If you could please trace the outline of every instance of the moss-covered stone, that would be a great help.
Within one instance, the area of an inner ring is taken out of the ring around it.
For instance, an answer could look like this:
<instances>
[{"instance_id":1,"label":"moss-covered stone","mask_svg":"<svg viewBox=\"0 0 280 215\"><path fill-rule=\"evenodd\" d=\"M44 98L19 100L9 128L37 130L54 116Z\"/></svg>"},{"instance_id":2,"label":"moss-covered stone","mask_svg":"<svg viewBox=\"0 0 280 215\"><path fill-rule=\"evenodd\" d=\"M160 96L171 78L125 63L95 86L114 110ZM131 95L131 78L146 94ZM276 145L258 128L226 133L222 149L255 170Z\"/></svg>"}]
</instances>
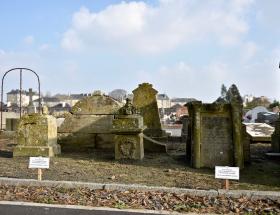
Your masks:
<instances>
[{"instance_id":1,"label":"moss-covered stone","mask_svg":"<svg viewBox=\"0 0 280 215\"><path fill-rule=\"evenodd\" d=\"M141 115L143 116L144 124L144 125L148 127L146 129L158 130L162 131L161 126L160 120L157 103L156 96L158 92L154 89L152 88L152 84L146 83L141 83L143 84L139 84L138 88L134 90L133 91L134 96L133 97L133 105L139 110ZM157 135L159 134L155 134L155 136Z\"/></svg>"},{"instance_id":2,"label":"moss-covered stone","mask_svg":"<svg viewBox=\"0 0 280 215\"><path fill-rule=\"evenodd\" d=\"M187 151L190 157L192 166L196 168L206 167L210 167L212 168L219 165L224 166L238 166L243 169L244 165L244 156L247 156L246 161L250 160L248 141L244 147L244 143L247 139L243 134L244 130L242 130L241 118L242 106L238 102L226 103L218 103L204 104L198 100L187 104L190 117L189 123L190 127L188 134Z\"/></svg>"},{"instance_id":3,"label":"moss-covered stone","mask_svg":"<svg viewBox=\"0 0 280 215\"><path fill-rule=\"evenodd\" d=\"M60 147L57 143L57 130L56 119L53 117L48 115L33 114L29 115L24 115L19 121L16 133L17 141L17 145L14 150L13 155L16 156L53 156L56 154L60 154Z\"/></svg>"},{"instance_id":4,"label":"moss-covered stone","mask_svg":"<svg viewBox=\"0 0 280 215\"><path fill-rule=\"evenodd\" d=\"M109 96L103 95L100 93L96 93L89 97L85 97L76 103L72 108L72 113L75 114L113 114L117 112L121 106L121 104L117 101Z\"/></svg>"},{"instance_id":5,"label":"moss-covered stone","mask_svg":"<svg viewBox=\"0 0 280 215\"><path fill-rule=\"evenodd\" d=\"M133 91L134 96L133 97L133 105L139 110L141 115L143 116L144 124L146 127L144 131L145 135L154 139L161 140L162 142L166 142L168 138L167 134L163 129L162 131L160 120L156 96L158 92L152 86L152 84L146 83L141 83L143 84L139 84L138 88L134 90ZM166 151L165 147L149 140L149 139L145 138L144 143L145 151L155 152L159 152Z\"/></svg>"},{"instance_id":6,"label":"moss-covered stone","mask_svg":"<svg viewBox=\"0 0 280 215\"><path fill-rule=\"evenodd\" d=\"M77 102L72 109L72 114L66 116L64 121L58 130L59 136L60 137L58 141L61 146L63 151L90 151L94 148L109 149L114 149L114 138L111 132L114 115L121 107L120 103L112 98L101 93L94 93L92 96L84 98Z\"/></svg>"},{"instance_id":7,"label":"moss-covered stone","mask_svg":"<svg viewBox=\"0 0 280 215\"><path fill-rule=\"evenodd\" d=\"M143 136L142 132L138 134L130 135L124 135L126 134L120 135L121 134L115 135L114 142L115 140L115 159L127 159L142 160L144 157L143 137Z\"/></svg>"},{"instance_id":8,"label":"moss-covered stone","mask_svg":"<svg viewBox=\"0 0 280 215\"><path fill-rule=\"evenodd\" d=\"M278 119L275 123L275 129L273 134L272 135L272 151L275 153L280 153L280 119Z\"/></svg>"},{"instance_id":9,"label":"moss-covered stone","mask_svg":"<svg viewBox=\"0 0 280 215\"><path fill-rule=\"evenodd\" d=\"M132 104L128 98L125 105L117 113L122 115L116 115L114 121L113 119L112 133L115 134L114 140L115 144L115 159L131 159L142 160L144 156L143 135L143 131L144 127L143 122L143 117L137 114L136 108Z\"/></svg>"}]
</instances>

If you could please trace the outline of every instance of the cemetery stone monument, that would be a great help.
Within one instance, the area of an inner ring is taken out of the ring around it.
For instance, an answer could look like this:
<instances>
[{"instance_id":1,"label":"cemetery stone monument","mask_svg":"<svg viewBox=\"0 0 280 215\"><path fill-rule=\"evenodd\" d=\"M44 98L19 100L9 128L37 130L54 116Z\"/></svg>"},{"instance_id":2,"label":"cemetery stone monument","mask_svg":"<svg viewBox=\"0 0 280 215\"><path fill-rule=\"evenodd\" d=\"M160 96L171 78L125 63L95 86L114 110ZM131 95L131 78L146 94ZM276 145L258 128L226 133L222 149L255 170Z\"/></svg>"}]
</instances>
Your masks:
<instances>
[{"instance_id":1,"label":"cemetery stone monument","mask_svg":"<svg viewBox=\"0 0 280 215\"><path fill-rule=\"evenodd\" d=\"M29 114L36 113L36 108L33 103L33 98L32 98L34 94L34 92L32 92L32 88L29 88L29 105L27 107L27 113Z\"/></svg>"},{"instance_id":2,"label":"cemetery stone monument","mask_svg":"<svg viewBox=\"0 0 280 215\"><path fill-rule=\"evenodd\" d=\"M144 128L143 123L143 117L139 115L135 107L131 103L131 99L126 99L126 105L119 110L113 121L112 133L115 134L114 140L115 144L115 159L127 159L142 160L144 156L143 137L143 132L142 134Z\"/></svg>"},{"instance_id":3,"label":"cemetery stone monument","mask_svg":"<svg viewBox=\"0 0 280 215\"><path fill-rule=\"evenodd\" d=\"M101 91L95 91L92 96L85 97L75 104L72 108L71 114L67 115L65 119L61 125L58 129L58 143L62 146L62 151L77 152L90 152L95 149L101 149L114 150L114 136L111 132L112 128L112 122L114 118L115 113L121 108L121 104L117 101L109 96L102 94Z\"/></svg>"},{"instance_id":4,"label":"cemetery stone monument","mask_svg":"<svg viewBox=\"0 0 280 215\"><path fill-rule=\"evenodd\" d=\"M250 156L246 153L244 154L244 142L245 138L243 138L241 118L242 114L242 100L240 95L236 86L232 85L229 89L227 95L227 100L223 101L215 102L211 104L204 104L198 100L187 104L190 117L190 138L188 138L187 147L190 152L187 151L187 155L191 155L191 165L196 168L222 166L237 166L243 169L244 165L244 156L246 156ZM247 146L245 151L248 152L248 148ZM245 144L249 144L248 140Z\"/></svg>"},{"instance_id":5,"label":"cemetery stone monument","mask_svg":"<svg viewBox=\"0 0 280 215\"><path fill-rule=\"evenodd\" d=\"M43 156L52 157L60 153L60 145L57 144L57 128L56 119L52 116L44 114L32 113L34 114L27 114L23 116L19 121L16 133L17 139L17 145L14 149L13 156Z\"/></svg>"},{"instance_id":6,"label":"cemetery stone monument","mask_svg":"<svg viewBox=\"0 0 280 215\"><path fill-rule=\"evenodd\" d=\"M144 126L146 126L145 130L144 131L144 135L148 135L147 136L160 141L167 141L167 136L166 132L162 130L160 120L156 96L158 92L154 89L153 90L152 84L146 83L142 83L134 90L133 91L133 105L139 110L141 115L143 116ZM166 152L166 148L162 145L158 145L152 142L145 139L145 150L147 150L157 152L162 151Z\"/></svg>"}]
</instances>

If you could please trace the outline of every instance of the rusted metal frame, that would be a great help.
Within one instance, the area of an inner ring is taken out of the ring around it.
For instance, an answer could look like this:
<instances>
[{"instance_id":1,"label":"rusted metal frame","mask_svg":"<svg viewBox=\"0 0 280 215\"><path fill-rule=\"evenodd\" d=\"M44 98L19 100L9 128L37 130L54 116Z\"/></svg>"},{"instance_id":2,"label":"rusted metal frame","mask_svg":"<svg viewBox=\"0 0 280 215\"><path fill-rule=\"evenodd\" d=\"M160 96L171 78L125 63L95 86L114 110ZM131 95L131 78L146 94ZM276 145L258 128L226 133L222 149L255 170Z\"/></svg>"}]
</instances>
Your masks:
<instances>
[{"instance_id":1,"label":"rusted metal frame","mask_svg":"<svg viewBox=\"0 0 280 215\"><path fill-rule=\"evenodd\" d=\"M22 84L22 71L25 70L29 71L36 75L38 83L39 99L39 112L43 113L42 112L41 95L41 87L39 75L34 71L28 68L14 68L5 72L2 78L1 87L1 126L1 130L3 130L3 102L4 80L7 74L12 71L16 70L20 70L20 118L21 116L21 102Z\"/></svg>"}]
</instances>

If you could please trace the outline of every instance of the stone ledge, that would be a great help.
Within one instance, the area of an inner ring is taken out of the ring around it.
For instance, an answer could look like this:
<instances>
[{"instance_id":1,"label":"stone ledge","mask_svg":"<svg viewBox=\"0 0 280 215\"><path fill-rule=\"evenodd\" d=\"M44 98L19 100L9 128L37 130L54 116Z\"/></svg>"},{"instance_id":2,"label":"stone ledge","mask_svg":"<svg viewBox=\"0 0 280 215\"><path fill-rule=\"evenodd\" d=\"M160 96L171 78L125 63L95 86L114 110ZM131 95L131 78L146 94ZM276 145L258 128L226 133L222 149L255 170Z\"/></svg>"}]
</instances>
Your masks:
<instances>
[{"instance_id":1,"label":"stone ledge","mask_svg":"<svg viewBox=\"0 0 280 215\"><path fill-rule=\"evenodd\" d=\"M12 178L0 177L0 185L23 186L38 186L55 187L74 188L85 187L91 189L98 189L117 190L121 191L128 190L153 191L156 192L166 192L180 194L186 194L194 196L206 196L215 197L224 195L228 197L237 198L244 196L248 197L254 200L262 199L266 199L279 200L280 198L280 192L274 191L267 191L245 190L229 190L229 191L221 189L217 190L205 190L189 189L170 187L150 186L134 184L107 184L86 182L66 181L52 181L48 180L40 181L33 179L20 179Z\"/></svg>"}]
</instances>

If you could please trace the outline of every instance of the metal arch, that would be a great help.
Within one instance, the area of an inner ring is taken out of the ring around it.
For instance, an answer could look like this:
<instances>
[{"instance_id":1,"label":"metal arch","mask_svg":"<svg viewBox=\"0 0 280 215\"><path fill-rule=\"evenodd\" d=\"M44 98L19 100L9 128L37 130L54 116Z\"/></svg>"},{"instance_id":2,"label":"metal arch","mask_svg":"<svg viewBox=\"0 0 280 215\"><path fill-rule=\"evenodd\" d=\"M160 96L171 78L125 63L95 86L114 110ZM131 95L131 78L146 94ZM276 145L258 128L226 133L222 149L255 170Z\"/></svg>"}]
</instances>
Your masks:
<instances>
[{"instance_id":1,"label":"metal arch","mask_svg":"<svg viewBox=\"0 0 280 215\"><path fill-rule=\"evenodd\" d=\"M39 75L34 71L28 68L22 68L18 67L20 68L14 68L9 70L5 72L2 78L1 89L1 130L3 130L3 96L4 80L7 74L11 72L12 71L16 70L20 70L20 118L21 116L21 110L22 106L21 102L22 82L22 71L29 71L36 75L38 83L39 99L39 111L43 110L42 109L41 104L41 95L40 80Z\"/></svg>"}]
</instances>

